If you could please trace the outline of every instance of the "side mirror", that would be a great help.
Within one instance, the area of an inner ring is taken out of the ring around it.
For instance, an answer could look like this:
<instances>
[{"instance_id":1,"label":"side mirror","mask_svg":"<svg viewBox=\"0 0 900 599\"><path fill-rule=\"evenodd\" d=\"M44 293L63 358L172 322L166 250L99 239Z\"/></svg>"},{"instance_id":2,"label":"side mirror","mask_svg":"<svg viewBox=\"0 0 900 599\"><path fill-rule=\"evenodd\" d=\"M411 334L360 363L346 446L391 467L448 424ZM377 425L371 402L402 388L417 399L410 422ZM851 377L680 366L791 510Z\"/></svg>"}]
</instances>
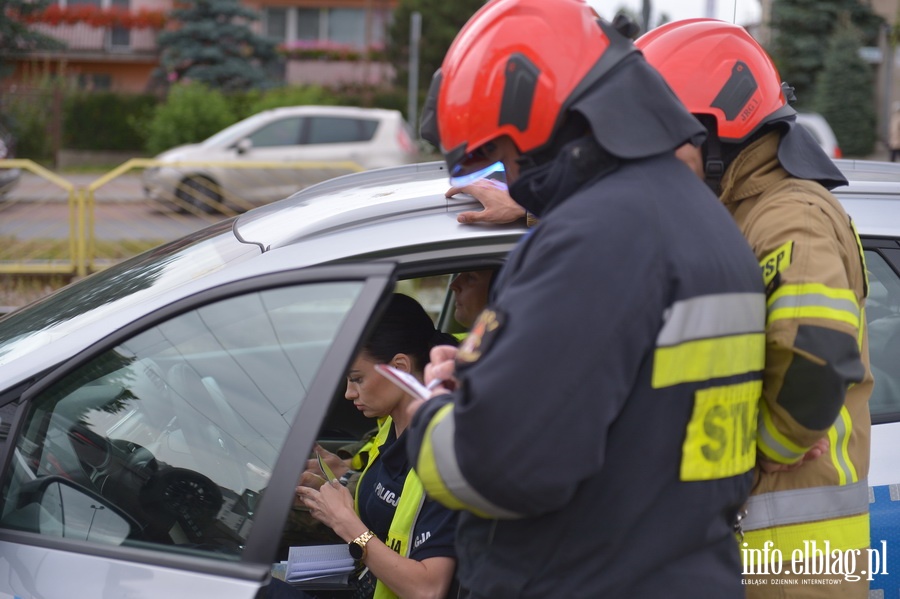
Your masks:
<instances>
[{"instance_id":1,"label":"side mirror","mask_svg":"<svg viewBox=\"0 0 900 599\"><path fill-rule=\"evenodd\" d=\"M26 507L20 511L19 528L46 535L115 545L119 545L139 528L136 522L99 495L69 480L55 476L42 478L30 494L32 499ZM21 518L27 513L32 514L28 519Z\"/></svg>"},{"instance_id":2,"label":"side mirror","mask_svg":"<svg viewBox=\"0 0 900 599\"><path fill-rule=\"evenodd\" d=\"M248 138L242 138L236 145L236 150L238 154L243 154L249 152L253 146L253 142Z\"/></svg>"}]
</instances>

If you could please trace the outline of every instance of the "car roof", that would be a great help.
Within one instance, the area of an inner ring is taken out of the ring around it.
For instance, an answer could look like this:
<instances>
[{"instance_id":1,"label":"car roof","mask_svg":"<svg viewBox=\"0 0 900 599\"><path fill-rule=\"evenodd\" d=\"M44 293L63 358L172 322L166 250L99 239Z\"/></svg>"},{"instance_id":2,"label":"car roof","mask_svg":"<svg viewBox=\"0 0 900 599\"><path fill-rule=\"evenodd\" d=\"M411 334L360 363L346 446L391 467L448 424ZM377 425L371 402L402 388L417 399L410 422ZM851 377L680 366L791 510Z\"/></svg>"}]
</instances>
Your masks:
<instances>
[{"instance_id":1,"label":"car roof","mask_svg":"<svg viewBox=\"0 0 900 599\"><path fill-rule=\"evenodd\" d=\"M375 170L338 177L305 189L282 201L259 208L239 217L234 228L239 237L267 249L284 246L312 236L373 225L377 223L480 208L480 204L469 196L459 195L447 200L442 196L449 186L444 162L429 162ZM833 191L851 215L861 234L900 236L900 163L839 159L834 162L850 182ZM469 226L460 228L459 234L478 228Z\"/></svg>"},{"instance_id":2,"label":"car roof","mask_svg":"<svg viewBox=\"0 0 900 599\"><path fill-rule=\"evenodd\" d=\"M442 214L446 220L450 212L476 209L480 206L473 198L463 195L446 198L445 193L449 187L447 172L443 162L429 162L379 169L338 177L304 189L282 201L255 209L238 217L235 226L235 234L244 241L258 244L265 249L281 247L314 237L399 220L410 222L410 234L421 224L412 224L412 220ZM455 232L464 236L472 227L454 226ZM476 227L474 231L491 232L489 227ZM455 215L450 220L455 223Z\"/></svg>"},{"instance_id":3,"label":"car roof","mask_svg":"<svg viewBox=\"0 0 900 599\"><path fill-rule=\"evenodd\" d=\"M273 108L263 111L262 114L277 114L300 115L308 114L371 117L375 116L382 117L394 117L401 114L398 110L392 109L348 106L332 105L299 105Z\"/></svg>"},{"instance_id":4,"label":"car roof","mask_svg":"<svg viewBox=\"0 0 900 599\"><path fill-rule=\"evenodd\" d=\"M849 181L849 185L839 187L832 190L853 220L860 234L874 237L885 236L896 237L900 236L900 164L896 163L860 160L839 159L834 161Z\"/></svg>"}]
</instances>

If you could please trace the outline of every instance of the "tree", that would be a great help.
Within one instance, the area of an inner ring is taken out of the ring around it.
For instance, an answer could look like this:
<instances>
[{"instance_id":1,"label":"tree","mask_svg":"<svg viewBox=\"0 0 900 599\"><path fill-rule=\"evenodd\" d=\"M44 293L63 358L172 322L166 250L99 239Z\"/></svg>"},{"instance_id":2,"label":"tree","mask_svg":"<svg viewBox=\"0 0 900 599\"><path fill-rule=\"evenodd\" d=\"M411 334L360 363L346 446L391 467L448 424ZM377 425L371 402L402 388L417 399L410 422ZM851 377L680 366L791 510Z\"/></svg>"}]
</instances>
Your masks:
<instances>
[{"instance_id":1,"label":"tree","mask_svg":"<svg viewBox=\"0 0 900 599\"><path fill-rule=\"evenodd\" d=\"M178 29L161 32L157 39L160 50L160 67L156 74L169 82L196 81L223 91L246 90L271 86L273 79L270 74L278 59L275 40L254 34L248 23L259 19L257 13L240 5L238 0L188 0L179 8L170 13L170 20L180 23Z\"/></svg>"},{"instance_id":2,"label":"tree","mask_svg":"<svg viewBox=\"0 0 900 599\"><path fill-rule=\"evenodd\" d=\"M824 66L824 55L821 41L830 39L841 15L846 14L862 36L862 45L869 46L877 45L878 32L884 20L874 13L868 3L857 0L779 0L772 3L771 26L773 30L773 39L769 50L783 79L795 88L798 107L810 106L814 100L816 78Z\"/></svg>"},{"instance_id":3,"label":"tree","mask_svg":"<svg viewBox=\"0 0 900 599\"><path fill-rule=\"evenodd\" d=\"M146 136L148 153L155 154L182 144L199 142L238 120L228 100L220 90L209 88L205 85L197 82L178 83L172 87L164 103L157 106L147 127Z\"/></svg>"},{"instance_id":4,"label":"tree","mask_svg":"<svg viewBox=\"0 0 900 599\"><path fill-rule=\"evenodd\" d=\"M419 90L424 93L430 83L432 75L440 66L451 43L461 28L476 11L484 4L486 0L399 0L393 15L393 22L388 31L387 55L397 72L399 85L404 88L409 80L408 66L409 56L410 20L413 12L419 12L422 16L422 27L419 54Z\"/></svg>"},{"instance_id":5,"label":"tree","mask_svg":"<svg viewBox=\"0 0 900 599\"><path fill-rule=\"evenodd\" d=\"M66 46L60 41L31 29L27 23L30 16L39 14L45 10L52 0L0 0L0 78L8 75L12 67L7 63L10 58L40 50L57 50Z\"/></svg>"},{"instance_id":6,"label":"tree","mask_svg":"<svg viewBox=\"0 0 900 599\"><path fill-rule=\"evenodd\" d=\"M844 154L850 156L866 156L872 152L876 137L876 119L874 105L873 76L871 68L859 55L861 44L859 32L845 18L832 35L825 55L823 67L816 82L815 110L823 115L833 129Z\"/></svg>"}]
</instances>

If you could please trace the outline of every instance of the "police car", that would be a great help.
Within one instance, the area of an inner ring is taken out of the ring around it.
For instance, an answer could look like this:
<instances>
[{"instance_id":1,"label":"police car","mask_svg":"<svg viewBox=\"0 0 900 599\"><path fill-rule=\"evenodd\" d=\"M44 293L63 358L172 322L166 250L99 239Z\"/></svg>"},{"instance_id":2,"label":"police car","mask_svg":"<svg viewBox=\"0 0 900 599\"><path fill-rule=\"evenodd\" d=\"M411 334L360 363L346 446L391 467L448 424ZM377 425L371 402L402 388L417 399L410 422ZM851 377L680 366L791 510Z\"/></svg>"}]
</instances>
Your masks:
<instances>
[{"instance_id":1,"label":"police car","mask_svg":"<svg viewBox=\"0 0 900 599\"><path fill-rule=\"evenodd\" d=\"M358 437L372 426L343 399L344 374L379 308L395 288L418 297L444 326L450 326L452 309L448 285L452 273L498 266L526 229L520 224L493 227L459 225L455 215L478 206L470 197L444 198L448 176L441 162L372 171L334 179L160 247L87 278L0 320L0 498L0 597L204 597L252 599L264 587L286 543L277 543L296 515L292 506L294 488L315 439L332 447ZM839 161L852 185L838 190L864 241L871 289L867 307L877 388L871 404L873 423L871 494L873 545L886 541L885 564L872 583L873 592L895 597L900 589L900 468L894 458L900 448L900 253L900 164ZM313 530L295 526L293 543L318 542Z\"/></svg>"}]
</instances>

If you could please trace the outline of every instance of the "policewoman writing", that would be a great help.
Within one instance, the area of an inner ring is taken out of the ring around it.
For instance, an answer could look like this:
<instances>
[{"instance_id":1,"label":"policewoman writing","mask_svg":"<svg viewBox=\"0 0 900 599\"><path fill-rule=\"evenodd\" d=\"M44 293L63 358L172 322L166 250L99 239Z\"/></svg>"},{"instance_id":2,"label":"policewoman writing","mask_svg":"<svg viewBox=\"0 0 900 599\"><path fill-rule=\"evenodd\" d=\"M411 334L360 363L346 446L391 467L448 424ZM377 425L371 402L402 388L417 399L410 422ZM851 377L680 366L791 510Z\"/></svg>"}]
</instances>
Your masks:
<instances>
[{"instance_id":1,"label":"policewoman writing","mask_svg":"<svg viewBox=\"0 0 900 599\"><path fill-rule=\"evenodd\" d=\"M350 546L351 554L361 562L375 581L374 590L367 595L378 599L443 598L451 587L456 565L454 542L456 514L426 497L419 479L411 469L406 450L407 406L413 398L377 372L374 365L387 364L412 374L421 380L430 349L439 344L456 343L452 336L436 330L431 319L418 302L406 295L394 294L376 329L353 363L347 375L346 398L368 418L383 418L365 469L356 487L355 497L337 480L326 482L318 489L305 486L297 487L297 494L312 516L329 527ZM269 597L281 598L318 596L294 589L282 581L272 580Z\"/></svg>"}]
</instances>

